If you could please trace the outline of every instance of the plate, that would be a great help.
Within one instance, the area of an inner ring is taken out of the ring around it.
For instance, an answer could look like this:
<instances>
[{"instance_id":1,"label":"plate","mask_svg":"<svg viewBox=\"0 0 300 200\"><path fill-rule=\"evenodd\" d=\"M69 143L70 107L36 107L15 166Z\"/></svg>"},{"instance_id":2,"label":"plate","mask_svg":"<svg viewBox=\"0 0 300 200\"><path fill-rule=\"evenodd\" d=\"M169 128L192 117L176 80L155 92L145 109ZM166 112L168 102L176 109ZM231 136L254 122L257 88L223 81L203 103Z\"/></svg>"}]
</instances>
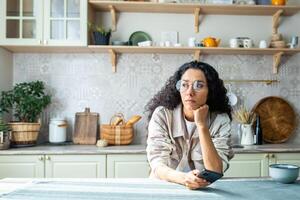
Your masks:
<instances>
[{"instance_id":1,"label":"plate","mask_svg":"<svg viewBox=\"0 0 300 200\"><path fill-rule=\"evenodd\" d=\"M296 127L296 115L294 109L290 106L288 102L281 98L273 96L269 96L260 100L254 107L252 110L260 116L261 124L263 135L263 141L270 143L281 143L286 141L292 134Z\"/></svg>"},{"instance_id":2,"label":"plate","mask_svg":"<svg viewBox=\"0 0 300 200\"><path fill-rule=\"evenodd\" d=\"M146 33L142 31L137 31L133 33L132 33L130 37L129 38L129 44L135 46L137 46L139 42L148 41L152 41L151 36Z\"/></svg>"}]
</instances>

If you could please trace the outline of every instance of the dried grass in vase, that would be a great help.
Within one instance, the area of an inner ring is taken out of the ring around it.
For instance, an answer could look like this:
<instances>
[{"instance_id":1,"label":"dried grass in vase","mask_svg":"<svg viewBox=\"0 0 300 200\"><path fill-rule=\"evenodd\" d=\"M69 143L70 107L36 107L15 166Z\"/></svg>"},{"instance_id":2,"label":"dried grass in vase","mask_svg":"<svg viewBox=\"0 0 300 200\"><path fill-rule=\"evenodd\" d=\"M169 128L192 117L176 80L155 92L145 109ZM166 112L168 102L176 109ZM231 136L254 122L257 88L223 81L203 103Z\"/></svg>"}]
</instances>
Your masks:
<instances>
[{"instance_id":1,"label":"dried grass in vase","mask_svg":"<svg viewBox=\"0 0 300 200\"><path fill-rule=\"evenodd\" d=\"M256 114L255 113L248 110L247 109L243 104L242 106L241 106L233 111L233 118L238 122L242 124L253 124L253 122L254 122L256 118Z\"/></svg>"}]
</instances>

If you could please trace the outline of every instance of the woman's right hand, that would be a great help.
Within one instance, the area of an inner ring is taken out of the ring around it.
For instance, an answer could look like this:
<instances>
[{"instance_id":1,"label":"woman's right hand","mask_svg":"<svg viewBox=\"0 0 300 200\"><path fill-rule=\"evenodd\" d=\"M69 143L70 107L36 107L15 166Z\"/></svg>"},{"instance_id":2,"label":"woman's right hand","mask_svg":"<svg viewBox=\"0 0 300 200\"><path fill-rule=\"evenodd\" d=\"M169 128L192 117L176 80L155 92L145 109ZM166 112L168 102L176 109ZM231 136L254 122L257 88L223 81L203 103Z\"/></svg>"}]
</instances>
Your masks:
<instances>
[{"instance_id":1,"label":"woman's right hand","mask_svg":"<svg viewBox=\"0 0 300 200\"><path fill-rule=\"evenodd\" d=\"M192 189L192 190L205 187L209 185L210 183L204 179L200 177L198 177L199 173L200 173L199 170L196 169L191 171L187 173L186 173L185 177L184 184L187 188Z\"/></svg>"}]
</instances>

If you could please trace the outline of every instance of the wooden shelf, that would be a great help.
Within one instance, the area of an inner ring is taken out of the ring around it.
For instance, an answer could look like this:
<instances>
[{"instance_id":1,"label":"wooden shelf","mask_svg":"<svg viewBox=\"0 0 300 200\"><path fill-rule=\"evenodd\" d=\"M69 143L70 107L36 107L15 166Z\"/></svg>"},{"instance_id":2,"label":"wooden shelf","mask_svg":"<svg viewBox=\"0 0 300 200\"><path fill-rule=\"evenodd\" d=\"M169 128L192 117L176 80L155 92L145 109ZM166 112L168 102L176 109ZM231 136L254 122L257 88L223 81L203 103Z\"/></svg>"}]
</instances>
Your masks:
<instances>
[{"instance_id":1,"label":"wooden shelf","mask_svg":"<svg viewBox=\"0 0 300 200\"><path fill-rule=\"evenodd\" d=\"M210 54L219 55L273 55L273 73L278 73L278 69L280 65L281 57L284 55L292 55L300 52L300 48L295 49L283 48L267 48L263 49L259 48L237 48L219 47L215 48L197 47L189 48L191 47L149 47L127 46L95 45L90 45L85 47L79 46L60 47L58 46L18 46L11 45L7 46L0 46L12 52L17 53L107 53L111 54L111 60L112 64L113 72L116 72L117 60L117 54L124 53L149 53L172 54L194 54L194 59L199 60L201 55L206 55Z\"/></svg>"},{"instance_id":2,"label":"wooden shelf","mask_svg":"<svg viewBox=\"0 0 300 200\"><path fill-rule=\"evenodd\" d=\"M270 16L275 14L279 10L283 10L283 16L290 16L295 14L300 11L300 6L282 6L260 5L221 5L205 4L179 3L165 3L143 2L127 2L111 1L93 0L89 0L89 3L95 11L110 11L112 6L118 12L145 12L154 13L152 12L161 13L187 13L194 14L195 8L200 8L200 14L229 15L255 15Z\"/></svg>"}]
</instances>

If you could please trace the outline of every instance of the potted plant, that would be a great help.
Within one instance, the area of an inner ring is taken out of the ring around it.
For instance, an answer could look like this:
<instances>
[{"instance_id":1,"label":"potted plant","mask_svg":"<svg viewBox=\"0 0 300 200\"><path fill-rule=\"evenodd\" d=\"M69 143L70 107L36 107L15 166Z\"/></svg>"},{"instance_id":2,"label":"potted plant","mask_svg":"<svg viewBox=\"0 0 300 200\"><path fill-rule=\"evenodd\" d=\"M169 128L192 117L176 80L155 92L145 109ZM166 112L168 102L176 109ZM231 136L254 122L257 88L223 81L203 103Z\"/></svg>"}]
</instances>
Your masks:
<instances>
[{"instance_id":1,"label":"potted plant","mask_svg":"<svg viewBox=\"0 0 300 200\"><path fill-rule=\"evenodd\" d=\"M12 131L12 135L11 144L14 146L31 146L36 144L37 139L41 124L38 119L42 111L50 104L51 100L51 96L44 93L45 87L43 81L34 81L32 82L27 82L16 84L12 90L6 91L1 92L0 97L0 113L8 112L12 109L17 122L13 122L8 124Z\"/></svg>"},{"instance_id":2,"label":"potted plant","mask_svg":"<svg viewBox=\"0 0 300 200\"><path fill-rule=\"evenodd\" d=\"M11 131L9 127L4 121L1 115L0 116L0 150L7 149L9 148L10 144Z\"/></svg>"},{"instance_id":3,"label":"potted plant","mask_svg":"<svg viewBox=\"0 0 300 200\"><path fill-rule=\"evenodd\" d=\"M89 29L92 33L93 38L95 46L96 45L109 45L109 43L111 35L111 29L106 29L102 26L99 26L92 23L88 23Z\"/></svg>"}]
</instances>

